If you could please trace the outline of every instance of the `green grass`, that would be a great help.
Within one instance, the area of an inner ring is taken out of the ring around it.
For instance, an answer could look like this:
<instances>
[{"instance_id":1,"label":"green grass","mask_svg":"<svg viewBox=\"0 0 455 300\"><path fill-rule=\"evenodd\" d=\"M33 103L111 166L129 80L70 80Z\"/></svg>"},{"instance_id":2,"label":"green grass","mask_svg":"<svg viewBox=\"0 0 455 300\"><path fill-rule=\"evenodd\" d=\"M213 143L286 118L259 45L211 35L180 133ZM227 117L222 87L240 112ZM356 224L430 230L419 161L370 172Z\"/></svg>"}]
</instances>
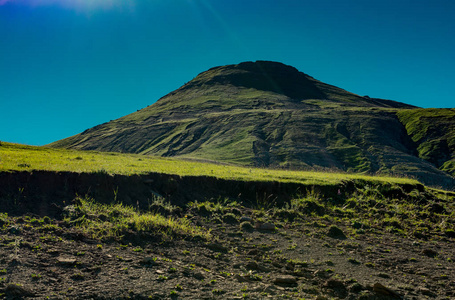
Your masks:
<instances>
[{"instance_id":1,"label":"green grass","mask_svg":"<svg viewBox=\"0 0 455 300\"><path fill-rule=\"evenodd\" d=\"M159 214L151 213L147 212L143 213L131 207L123 205L119 203L111 204L103 204L96 202L90 198L82 198L78 197L75 202L77 203L74 210L67 210L65 221L80 229L93 238L100 239L121 238L127 231L132 230L136 232L150 232L165 239L171 239L178 236L191 237L199 237L208 240L212 238L209 230L193 225L187 218L181 218L165 217ZM132 250L138 252L138 248Z\"/></svg>"},{"instance_id":2,"label":"green grass","mask_svg":"<svg viewBox=\"0 0 455 300\"><path fill-rule=\"evenodd\" d=\"M424 138L431 130L440 125L449 126L450 124L450 129L454 129L453 126L455 118L455 109L439 109L431 108L429 109L420 109L400 110L397 114L401 122L405 125L409 135L411 135L413 141L417 142ZM452 136L452 144L455 144L455 136Z\"/></svg>"},{"instance_id":3,"label":"green grass","mask_svg":"<svg viewBox=\"0 0 455 300\"><path fill-rule=\"evenodd\" d=\"M179 159L174 159L140 155L89 151L68 150L6 143L2 143L0 147L0 171L27 171L40 170L62 172L60 171L94 173L99 172L124 175L145 174L152 172L185 176L209 176L224 179L244 181L267 181L290 182L308 185L336 185L349 180L381 183L404 184L419 184L416 180L404 178L370 176L359 174L280 170L243 167Z\"/></svg>"},{"instance_id":4,"label":"green grass","mask_svg":"<svg viewBox=\"0 0 455 300\"><path fill-rule=\"evenodd\" d=\"M399 111L397 115L406 128L408 134L417 145L417 150L420 158L427 160L434 164L440 169L450 174L455 175L455 169L453 161L455 153L455 109L412 109Z\"/></svg>"}]
</instances>

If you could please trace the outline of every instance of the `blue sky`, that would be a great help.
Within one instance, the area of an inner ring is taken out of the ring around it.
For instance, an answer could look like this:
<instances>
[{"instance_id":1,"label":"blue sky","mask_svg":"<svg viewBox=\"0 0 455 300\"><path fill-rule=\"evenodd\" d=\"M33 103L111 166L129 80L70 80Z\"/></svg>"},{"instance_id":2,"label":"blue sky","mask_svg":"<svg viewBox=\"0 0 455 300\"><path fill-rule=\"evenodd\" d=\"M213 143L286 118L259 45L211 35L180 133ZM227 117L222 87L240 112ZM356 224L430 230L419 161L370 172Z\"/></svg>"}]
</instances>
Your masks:
<instances>
[{"instance_id":1,"label":"blue sky","mask_svg":"<svg viewBox=\"0 0 455 300\"><path fill-rule=\"evenodd\" d=\"M0 0L0 140L35 145L43 145L78 133L88 128L120 117L152 104L161 97L189 81L199 73L215 66L238 63L243 61L272 60L288 64L322 81L361 95L396 100L422 107L454 107L455 55L455 0L367 0L257 0Z\"/></svg>"}]
</instances>

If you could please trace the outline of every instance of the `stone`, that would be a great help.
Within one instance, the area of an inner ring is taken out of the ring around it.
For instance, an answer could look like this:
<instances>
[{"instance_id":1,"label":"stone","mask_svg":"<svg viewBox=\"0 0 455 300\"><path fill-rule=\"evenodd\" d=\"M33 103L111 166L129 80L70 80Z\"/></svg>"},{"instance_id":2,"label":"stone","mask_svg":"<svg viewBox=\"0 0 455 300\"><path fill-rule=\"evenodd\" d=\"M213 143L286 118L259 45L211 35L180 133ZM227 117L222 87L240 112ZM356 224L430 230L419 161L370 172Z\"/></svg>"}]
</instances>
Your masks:
<instances>
[{"instance_id":1,"label":"stone","mask_svg":"<svg viewBox=\"0 0 455 300\"><path fill-rule=\"evenodd\" d=\"M373 290L376 294L381 295L387 296L399 299L403 298L398 294L398 293L386 287L380 283L375 283L373 286Z\"/></svg>"},{"instance_id":2,"label":"stone","mask_svg":"<svg viewBox=\"0 0 455 300\"><path fill-rule=\"evenodd\" d=\"M273 282L276 284L289 285L295 285L297 284L297 280L294 276L288 275L280 275L276 277Z\"/></svg>"},{"instance_id":3,"label":"stone","mask_svg":"<svg viewBox=\"0 0 455 300\"><path fill-rule=\"evenodd\" d=\"M225 254L228 250L229 249L224 246L218 243L209 243L211 244L207 244L207 248L208 248L213 251L220 252L224 252Z\"/></svg>"},{"instance_id":4,"label":"stone","mask_svg":"<svg viewBox=\"0 0 455 300\"><path fill-rule=\"evenodd\" d=\"M20 234L22 231L21 227L12 225L13 226L8 227L8 232L12 234Z\"/></svg>"},{"instance_id":5,"label":"stone","mask_svg":"<svg viewBox=\"0 0 455 300\"><path fill-rule=\"evenodd\" d=\"M194 278L200 280L205 279L205 277L202 272L195 272L193 275Z\"/></svg>"},{"instance_id":6,"label":"stone","mask_svg":"<svg viewBox=\"0 0 455 300\"><path fill-rule=\"evenodd\" d=\"M332 225L329 229L327 235L327 236L338 239L346 239L346 236L342 230L336 226Z\"/></svg>"},{"instance_id":7,"label":"stone","mask_svg":"<svg viewBox=\"0 0 455 300\"><path fill-rule=\"evenodd\" d=\"M63 265L73 265L78 261L74 258L68 258L62 257L58 257L57 259L58 263L62 264Z\"/></svg>"},{"instance_id":8,"label":"stone","mask_svg":"<svg viewBox=\"0 0 455 300\"><path fill-rule=\"evenodd\" d=\"M353 293L359 293L365 289L362 285L358 283L354 283L349 289L350 292Z\"/></svg>"},{"instance_id":9,"label":"stone","mask_svg":"<svg viewBox=\"0 0 455 300\"><path fill-rule=\"evenodd\" d=\"M251 261L247 263L245 267L248 270L254 270L264 272L268 272L271 271L267 268L263 266L258 264L258 263L254 261Z\"/></svg>"},{"instance_id":10,"label":"stone","mask_svg":"<svg viewBox=\"0 0 455 300\"><path fill-rule=\"evenodd\" d=\"M232 214L227 214L222 217L223 221L224 222L230 224L236 224L238 223L238 219L236 218L234 214L230 213Z\"/></svg>"},{"instance_id":11,"label":"stone","mask_svg":"<svg viewBox=\"0 0 455 300\"><path fill-rule=\"evenodd\" d=\"M239 274L237 274L234 276L234 280L235 279L239 282L245 282L249 281L248 278L246 278L243 276Z\"/></svg>"},{"instance_id":12,"label":"stone","mask_svg":"<svg viewBox=\"0 0 455 300\"><path fill-rule=\"evenodd\" d=\"M34 297L34 294L30 291L21 285L15 284L8 284L6 288L4 290L6 295L7 295L13 298L14 299L21 299L24 297Z\"/></svg>"},{"instance_id":13,"label":"stone","mask_svg":"<svg viewBox=\"0 0 455 300\"><path fill-rule=\"evenodd\" d=\"M438 256L438 254L435 250L429 249L425 249L421 252L425 255L429 257L433 257L433 258L437 256Z\"/></svg>"},{"instance_id":14,"label":"stone","mask_svg":"<svg viewBox=\"0 0 455 300\"><path fill-rule=\"evenodd\" d=\"M271 231L276 229L276 228L275 224L271 223L259 223L255 225L256 229L263 230Z\"/></svg>"},{"instance_id":15,"label":"stone","mask_svg":"<svg viewBox=\"0 0 455 300\"><path fill-rule=\"evenodd\" d=\"M346 288L344 283L342 281L335 279L330 279L325 282L324 286L329 289L333 291L334 294L340 298L344 298L347 296L348 292Z\"/></svg>"},{"instance_id":16,"label":"stone","mask_svg":"<svg viewBox=\"0 0 455 300\"><path fill-rule=\"evenodd\" d=\"M154 257L144 257L141 262L142 264L149 265L158 265L157 259Z\"/></svg>"},{"instance_id":17,"label":"stone","mask_svg":"<svg viewBox=\"0 0 455 300\"><path fill-rule=\"evenodd\" d=\"M418 290L421 294L432 297L436 296L436 294L435 294L429 290L430 289L424 287L420 287Z\"/></svg>"},{"instance_id":18,"label":"stone","mask_svg":"<svg viewBox=\"0 0 455 300\"><path fill-rule=\"evenodd\" d=\"M271 295L275 295L277 294L277 290L275 286L274 285L270 285L268 286L264 289L264 293L265 292Z\"/></svg>"},{"instance_id":19,"label":"stone","mask_svg":"<svg viewBox=\"0 0 455 300\"><path fill-rule=\"evenodd\" d=\"M250 217L246 216L242 216L239 221L242 222L251 222L254 220Z\"/></svg>"}]
</instances>

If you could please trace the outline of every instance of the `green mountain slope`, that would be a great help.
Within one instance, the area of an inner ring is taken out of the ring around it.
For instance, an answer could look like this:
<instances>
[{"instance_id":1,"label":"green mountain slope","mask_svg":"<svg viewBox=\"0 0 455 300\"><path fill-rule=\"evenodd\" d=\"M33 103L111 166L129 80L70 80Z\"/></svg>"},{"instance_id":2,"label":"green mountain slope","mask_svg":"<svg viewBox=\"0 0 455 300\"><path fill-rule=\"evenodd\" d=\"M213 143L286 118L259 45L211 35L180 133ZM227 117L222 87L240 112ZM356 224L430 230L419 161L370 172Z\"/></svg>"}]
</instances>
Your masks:
<instances>
[{"instance_id":1,"label":"green mountain slope","mask_svg":"<svg viewBox=\"0 0 455 300\"><path fill-rule=\"evenodd\" d=\"M411 110L405 110L398 112L398 116L401 122L405 125L407 132L414 142L418 152L419 157L432 163L440 169L449 173L455 176L455 109L413 109Z\"/></svg>"},{"instance_id":2,"label":"green mountain slope","mask_svg":"<svg viewBox=\"0 0 455 300\"><path fill-rule=\"evenodd\" d=\"M431 154L420 153L414 133L407 124L414 124L409 115L415 107L402 103L392 101L359 96L334 86L323 83L289 66L273 62L257 61L213 68L200 74L193 80L162 98L152 105L132 114L87 130L82 133L54 143L50 146L79 149L135 153L218 161L250 166L261 166L300 169L324 169L387 174L397 174L415 177L427 184L453 188L454 179L446 171L452 170L454 163L436 164Z\"/></svg>"}]
</instances>

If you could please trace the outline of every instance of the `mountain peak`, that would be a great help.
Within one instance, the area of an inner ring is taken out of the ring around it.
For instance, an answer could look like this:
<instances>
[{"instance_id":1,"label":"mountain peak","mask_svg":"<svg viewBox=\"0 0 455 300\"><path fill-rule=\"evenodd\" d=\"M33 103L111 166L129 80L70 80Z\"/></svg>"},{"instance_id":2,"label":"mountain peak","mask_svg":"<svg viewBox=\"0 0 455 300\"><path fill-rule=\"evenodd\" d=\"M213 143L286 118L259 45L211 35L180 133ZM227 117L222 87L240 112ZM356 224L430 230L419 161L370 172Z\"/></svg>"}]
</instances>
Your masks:
<instances>
[{"instance_id":1,"label":"mountain peak","mask_svg":"<svg viewBox=\"0 0 455 300\"><path fill-rule=\"evenodd\" d=\"M428 132L415 134L416 124L425 113L418 110L408 110L412 106L392 101L363 97L317 80L285 64L267 61L257 61L210 68L180 88L168 94L152 105L116 120L96 126L77 135L54 143L50 146L91 150L125 152L217 161L252 166L264 166L273 168L345 170L349 172L392 173L416 177L430 184L453 186L453 178L443 170L452 170L453 149L449 140L440 128L451 128L450 124L440 121L442 125L432 131L431 140L427 141ZM417 135L425 137L421 148L418 143ZM415 155L425 149L421 159ZM424 116L433 116L434 112L430 111Z\"/></svg>"},{"instance_id":2,"label":"mountain peak","mask_svg":"<svg viewBox=\"0 0 455 300\"><path fill-rule=\"evenodd\" d=\"M221 66L212 68L198 75L189 85L191 87L203 85L232 85L238 87L251 88L262 91L269 91L284 95L293 99L322 99L327 96L315 85L313 78L299 71L294 67L277 62L269 61L258 61L254 62L244 62L234 65Z\"/></svg>"}]
</instances>

